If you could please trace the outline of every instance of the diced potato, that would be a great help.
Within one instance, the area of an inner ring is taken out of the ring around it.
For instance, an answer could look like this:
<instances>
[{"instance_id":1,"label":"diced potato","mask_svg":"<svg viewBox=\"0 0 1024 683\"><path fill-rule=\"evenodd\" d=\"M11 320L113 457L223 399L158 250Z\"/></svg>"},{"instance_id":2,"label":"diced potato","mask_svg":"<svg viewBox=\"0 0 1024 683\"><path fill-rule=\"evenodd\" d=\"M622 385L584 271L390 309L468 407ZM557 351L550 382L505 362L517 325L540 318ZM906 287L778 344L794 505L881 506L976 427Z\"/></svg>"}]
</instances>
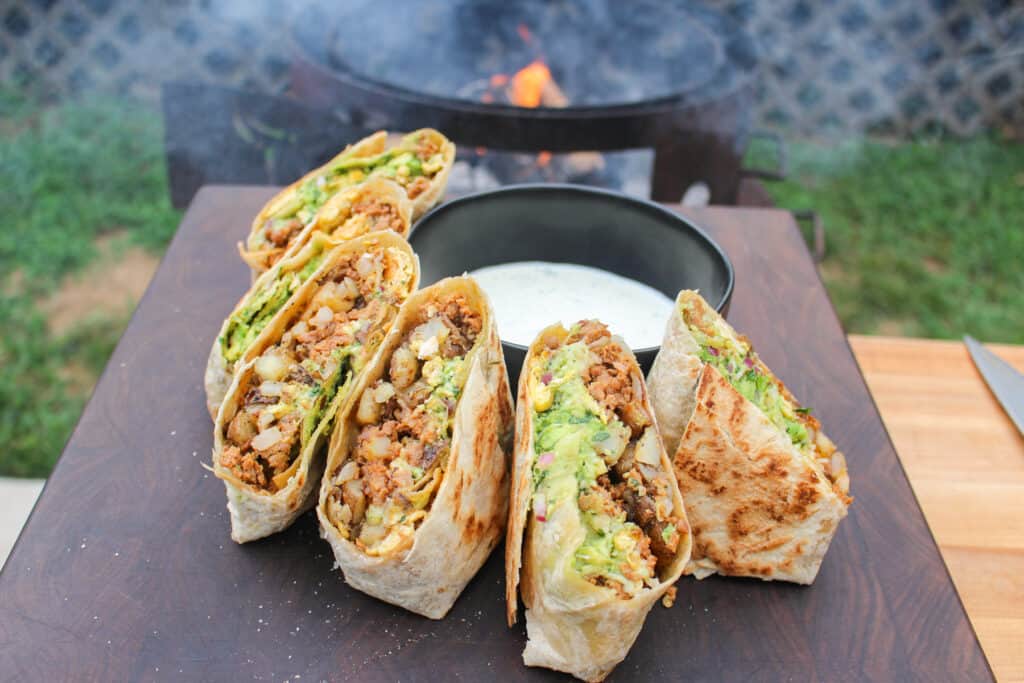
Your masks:
<instances>
[{"instance_id":1,"label":"diced potato","mask_svg":"<svg viewBox=\"0 0 1024 683\"><path fill-rule=\"evenodd\" d=\"M392 356L389 368L390 380L399 391L411 386L416 379L419 371L419 363L414 352L408 347L403 345L396 349Z\"/></svg>"},{"instance_id":2,"label":"diced potato","mask_svg":"<svg viewBox=\"0 0 1024 683\"><path fill-rule=\"evenodd\" d=\"M351 519L352 523L357 524L361 521L366 510L366 503L361 480L356 479L345 482L342 486L342 497L344 502L351 510Z\"/></svg>"},{"instance_id":3,"label":"diced potato","mask_svg":"<svg viewBox=\"0 0 1024 683\"><path fill-rule=\"evenodd\" d=\"M332 281L326 283L318 290L313 299L314 304L321 307L328 307L333 313L346 312L352 309L355 298L344 284Z\"/></svg>"},{"instance_id":4,"label":"diced potato","mask_svg":"<svg viewBox=\"0 0 1024 683\"><path fill-rule=\"evenodd\" d=\"M366 389L361 395L356 413L356 420L361 425L367 425L376 423L379 419L381 414L381 404L375 400L374 392L370 389Z\"/></svg>"},{"instance_id":5,"label":"diced potato","mask_svg":"<svg viewBox=\"0 0 1024 683\"><path fill-rule=\"evenodd\" d=\"M232 442L240 445L252 439L257 434L257 428L252 414L244 411L239 411L229 424L227 434L228 439Z\"/></svg>"},{"instance_id":6,"label":"diced potato","mask_svg":"<svg viewBox=\"0 0 1024 683\"><path fill-rule=\"evenodd\" d=\"M338 483L344 483L352 480L358 478L360 469L358 464L355 460L350 460L341 469L337 477Z\"/></svg>"},{"instance_id":7,"label":"diced potato","mask_svg":"<svg viewBox=\"0 0 1024 683\"><path fill-rule=\"evenodd\" d=\"M381 404L385 403L395 395L395 388L390 382L380 382L373 390L374 400Z\"/></svg>"},{"instance_id":8,"label":"diced potato","mask_svg":"<svg viewBox=\"0 0 1024 683\"><path fill-rule=\"evenodd\" d=\"M652 427L646 430L637 443L636 450L636 459L640 462L657 468L661 462L661 453L660 446L657 434Z\"/></svg>"},{"instance_id":9,"label":"diced potato","mask_svg":"<svg viewBox=\"0 0 1024 683\"><path fill-rule=\"evenodd\" d=\"M370 440L368 446L369 454L375 457L382 458L386 457L390 451L391 441L385 436L377 436Z\"/></svg>"},{"instance_id":10,"label":"diced potato","mask_svg":"<svg viewBox=\"0 0 1024 683\"><path fill-rule=\"evenodd\" d=\"M284 379L288 372L289 368L285 360L279 355L275 353L269 352L260 356L255 363L255 370L261 379L273 382L278 382Z\"/></svg>"}]
</instances>

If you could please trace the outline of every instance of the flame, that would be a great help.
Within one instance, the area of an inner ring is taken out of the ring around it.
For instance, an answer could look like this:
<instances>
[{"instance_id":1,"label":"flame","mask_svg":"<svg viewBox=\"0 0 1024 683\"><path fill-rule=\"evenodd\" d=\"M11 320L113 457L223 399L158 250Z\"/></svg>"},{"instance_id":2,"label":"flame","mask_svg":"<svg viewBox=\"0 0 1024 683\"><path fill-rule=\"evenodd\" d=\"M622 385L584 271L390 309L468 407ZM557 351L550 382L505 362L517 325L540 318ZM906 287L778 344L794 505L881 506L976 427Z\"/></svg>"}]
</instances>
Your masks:
<instances>
[{"instance_id":1,"label":"flame","mask_svg":"<svg viewBox=\"0 0 1024 683\"><path fill-rule=\"evenodd\" d=\"M541 151L537 156L537 165L543 168L550 164L552 157L552 153L548 151Z\"/></svg>"},{"instance_id":2,"label":"flame","mask_svg":"<svg viewBox=\"0 0 1024 683\"><path fill-rule=\"evenodd\" d=\"M540 105L543 91L546 84L551 81L551 73L546 64L540 60L536 60L519 71L512 78L512 100L517 105L534 109Z\"/></svg>"}]
</instances>

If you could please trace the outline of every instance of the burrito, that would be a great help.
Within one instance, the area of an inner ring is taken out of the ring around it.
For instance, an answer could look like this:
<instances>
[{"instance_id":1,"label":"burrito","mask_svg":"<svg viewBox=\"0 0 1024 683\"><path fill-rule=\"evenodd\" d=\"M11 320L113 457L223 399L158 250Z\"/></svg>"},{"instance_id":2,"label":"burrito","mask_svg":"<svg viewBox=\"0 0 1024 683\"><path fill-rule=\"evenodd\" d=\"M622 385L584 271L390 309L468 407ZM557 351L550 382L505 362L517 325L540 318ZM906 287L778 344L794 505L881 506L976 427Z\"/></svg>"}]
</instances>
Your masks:
<instances>
[{"instance_id":1,"label":"burrito","mask_svg":"<svg viewBox=\"0 0 1024 683\"><path fill-rule=\"evenodd\" d=\"M521 575L528 639L523 656L525 664L565 671L585 681L601 681L627 655L654 603L663 596L670 605L675 590L672 584L679 578L690 555L691 536L683 501L659 436L640 369L630 349L601 323L590 319L567 329L557 324L542 331L528 351L519 381L512 497L506 545L507 617L512 626L518 607L516 591Z\"/></svg>"},{"instance_id":2,"label":"burrito","mask_svg":"<svg viewBox=\"0 0 1024 683\"><path fill-rule=\"evenodd\" d=\"M239 368L216 417L214 434L213 471L226 484L233 539L241 544L284 529L317 501L315 494L336 416L350 400L354 386L385 337L401 305L418 284L418 261L406 242L391 232L360 237L331 250L315 277L295 293L284 314L275 317L265 331L267 343L258 355Z\"/></svg>"},{"instance_id":3,"label":"burrito","mask_svg":"<svg viewBox=\"0 0 1024 683\"><path fill-rule=\"evenodd\" d=\"M679 293L660 351L648 377L651 399L668 450L674 453L673 464L694 531L694 548L686 573L702 578L714 573L812 584L840 520L847 514L849 479L844 457L811 414L759 358L747 338L739 334L695 291L685 290Z\"/></svg>"},{"instance_id":4,"label":"burrito","mask_svg":"<svg viewBox=\"0 0 1024 683\"><path fill-rule=\"evenodd\" d=\"M405 136L396 144L389 147L386 131L380 131L348 147L326 164L310 172L280 192L266 204L253 221L249 239L265 240L272 244L283 244L313 221L324 204L339 191L373 177L389 178L399 184L405 191L412 204L412 221L418 218L439 202L444 192L455 155L455 145L437 131L432 129L420 129Z\"/></svg>"},{"instance_id":5,"label":"burrito","mask_svg":"<svg viewBox=\"0 0 1024 683\"><path fill-rule=\"evenodd\" d=\"M317 509L322 535L329 543L348 584L365 593L435 620L443 617L499 541L507 516L508 468L513 426L512 399L498 333L489 301L471 277L447 278L413 295L404 306L372 365L365 373L332 439Z\"/></svg>"},{"instance_id":6,"label":"burrito","mask_svg":"<svg viewBox=\"0 0 1024 683\"><path fill-rule=\"evenodd\" d=\"M354 186L341 190L325 201L309 223L303 227L297 218L285 222L269 220L253 228L245 245L239 244L240 255L257 276L271 267L284 255L296 252L306 244L313 233L324 233L338 242L381 230L392 230L404 238L408 238L412 217L412 203L403 187L394 181L380 175Z\"/></svg>"}]
</instances>

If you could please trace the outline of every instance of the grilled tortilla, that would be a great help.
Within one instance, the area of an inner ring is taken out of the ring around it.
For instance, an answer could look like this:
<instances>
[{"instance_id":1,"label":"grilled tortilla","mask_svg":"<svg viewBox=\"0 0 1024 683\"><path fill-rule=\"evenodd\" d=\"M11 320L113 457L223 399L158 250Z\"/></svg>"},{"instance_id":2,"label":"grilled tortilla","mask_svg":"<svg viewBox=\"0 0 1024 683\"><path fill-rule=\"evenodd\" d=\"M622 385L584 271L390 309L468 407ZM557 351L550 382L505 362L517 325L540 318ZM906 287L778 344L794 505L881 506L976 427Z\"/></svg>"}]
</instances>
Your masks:
<instances>
[{"instance_id":1,"label":"grilled tortilla","mask_svg":"<svg viewBox=\"0 0 1024 683\"><path fill-rule=\"evenodd\" d=\"M240 367L215 419L213 471L226 484L233 539L241 544L280 531L314 503L328 441L338 412L350 401L353 387L383 340L400 307L418 283L418 261L406 242L394 233L386 232L357 238L331 250L313 277L295 293L284 312L273 319L265 331L265 342L259 354Z\"/></svg>"},{"instance_id":2,"label":"grilled tortilla","mask_svg":"<svg viewBox=\"0 0 1024 683\"><path fill-rule=\"evenodd\" d=\"M374 361L362 378L332 440L317 510L323 537L329 542L347 582L365 593L430 618L442 618L489 555L503 531L507 513L508 471L512 424L512 400L500 342L489 302L471 277L447 278L409 298Z\"/></svg>"},{"instance_id":3,"label":"grilled tortilla","mask_svg":"<svg viewBox=\"0 0 1024 683\"><path fill-rule=\"evenodd\" d=\"M285 242L289 236L297 234L314 220L325 203L338 192L373 177L388 178L399 184L405 191L412 204L412 218L413 222L439 202L444 192L455 155L455 145L435 129L420 129L404 136L395 144L389 146L387 133L381 130L348 147L324 165L310 172L280 192L266 204L253 221L249 240L258 240L252 236L263 235L268 242Z\"/></svg>"},{"instance_id":4,"label":"grilled tortilla","mask_svg":"<svg viewBox=\"0 0 1024 683\"><path fill-rule=\"evenodd\" d=\"M523 656L525 664L562 670L586 681L601 681L627 655L654 603L668 592L682 572L691 552L691 539L686 510L658 432L639 367L625 343L597 321L582 321L568 330L557 324L542 331L529 350L519 380L511 511L506 542L506 594L509 625L515 622L518 603L516 591L521 575L529 638Z\"/></svg>"},{"instance_id":5,"label":"grilled tortilla","mask_svg":"<svg viewBox=\"0 0 1024 683\"><path fill-rule=\"evenodd\" d=\"M394 181L382 176L374 176L362 183L339 191L324 202L309 223L303 226L298 217L285 221L266 220L261 226L254 225L245 245L239 244L240 255L257 276L271 267L283 256L297 252L306 244L314 233L323 233L336 241L351 239L370 232L392 230L404 238L408 237L411 225L413 208L405 189Z\"/></svg>"},{"instance_id":6,"label":"grilled tortilla","mask_svg":"<svg viewBox=\"0 0 1024 683\"><path fill-rule=\"evenodd\" d=\"M673 463L694 531L694 550L686 572L701 579L713 573L791 581L804 584L813 582L839 521L847 514L849 479L843 455L821 430L821 426L758 357L748 340L737 332L694 291L685 290L679 293L662 345L648 378L652 402L667 448L674 453Z\"/></svg>"}]
</instances>

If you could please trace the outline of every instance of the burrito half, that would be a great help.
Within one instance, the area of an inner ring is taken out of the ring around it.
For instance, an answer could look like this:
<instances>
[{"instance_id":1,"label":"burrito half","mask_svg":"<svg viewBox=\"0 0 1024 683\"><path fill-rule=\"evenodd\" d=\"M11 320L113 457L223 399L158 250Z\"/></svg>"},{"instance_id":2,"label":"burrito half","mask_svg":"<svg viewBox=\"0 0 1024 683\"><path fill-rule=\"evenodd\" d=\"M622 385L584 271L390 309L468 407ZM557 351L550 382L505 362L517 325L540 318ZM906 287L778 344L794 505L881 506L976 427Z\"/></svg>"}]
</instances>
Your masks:
<instances>
[{"instance_id":1,"label":"burrito half","mask_svg":"<svg viewBox=\"0 0 1024 683\"><path fill-rule=\"evenodd\" d=\"M333 437L317 510L323 537L330 543L348 584L377 598L434 619L443 617L491 552L503 532L507 514L508 460L512 434L512 400L494 316L485 295L470 277L447 278L409 298L372 365L363 378Z\"/></svg>"},{"instance_id":2,"label":"burrito half","mask_svg":"<svg viewBox=\"0 0 1024 683\"><path fill-rule=\"evenodd\" d=\"M381 130L348 147L326 164L310 172L280 192L265 205L252 223L251 235L261 233L280 242L289 235L296 234L313 221L321 207L339 191L373 177L389 178L402 186L412 203L414 221L439 202L444 192L455 155L455 145L437 131L432 129L420 129L402 137L397 143L389 146L387 133Z\"/></svg>"},{"instance_id":3,"label":"burrito half","mask_svg":"<svg viewBox=\"0 0 1024 683\"><path fill-rule=\"evenodd\" d=\"M300 250L314 233L324 233L336 242L351 239L370 232L392 230L404 238L408 237L412 219L412 203L402 186L386 177L373 177L366 181L341 190L325 201L309 223L303 226L297 218L290 221L266 221L260 226L255 226L244 245L239 244L240 255L257 276L271 267L283 256Z\"/></svg>"},{"instance_id":4,"label":"burrito half","mask_svg":"<svg viewBox=\"0 0 1024 683\"><path fill-rule=\"evenodd\" d=\"M213 471L226 484L233 539L241 544L283 530L313 503L335 417L351 398L352 390L395 319L400 306L418 284L418 263L408 244L394 233L386 232L354 239L330 252L317 276L296 294L285 315L275 318L266 331L267 344L260 354L239 368L217 416L214 434Z\"/></svg>"},{"instance_id":5,"label":"burrito half","mask_svg":"<svg viewBox=\"0 0 1024 683\"><path fill-rule=\"evenodd\" d=\"M759 358L747 338L739 334L695 291L683 290L679 295L660 350L649 376L651 398L667 448L674 453L673 463L694 531L694 550L686 572L701 579L713 573L791 581L804 584L813 582L840 520L847 514L849 478L843 455L821 430L821 425Z\"/></svg>"},{"instance_id":6,"label":"burrito half","mask_svg":"<svg viewBox=\"0 0 1024 683\"><path fill-rule=\"evenodd\" d=\"M559 324L543 330L528 351L519 383L512 496L506 551L507 613L510 625L515 622L517 609L516 589L521 575L529 638L523 656L525 664L564 671L586 681L601 681L627 655L654 603L666 594L682 572L690 554L691 540L686 511L660 438L639 367L626 344L594 320L579 322L567 331Z\"/></svg>"}]
</instances>

